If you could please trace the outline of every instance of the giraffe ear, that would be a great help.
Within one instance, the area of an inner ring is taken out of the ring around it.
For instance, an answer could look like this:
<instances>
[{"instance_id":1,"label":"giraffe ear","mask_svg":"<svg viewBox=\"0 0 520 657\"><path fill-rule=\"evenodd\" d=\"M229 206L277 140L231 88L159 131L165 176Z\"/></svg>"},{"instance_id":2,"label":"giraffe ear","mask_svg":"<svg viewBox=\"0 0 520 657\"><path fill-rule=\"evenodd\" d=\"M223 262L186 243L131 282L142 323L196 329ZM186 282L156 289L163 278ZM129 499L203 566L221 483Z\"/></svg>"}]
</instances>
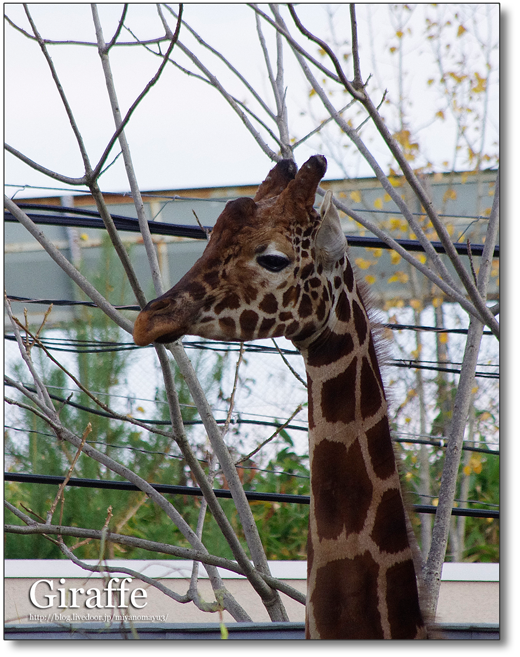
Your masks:
<instances>
[{"instance_id":1,"label":"giraffe ear","mask_svg":"<svg viewBox=\"0 0 520 657\"><path fill-rule=\"evenodd\" d=\"M332 201L333 195L329 189L326 194L320 208L321 224L316 237L317 258L323 265L326 270L330 270L336 262L344 256L347 242L341 226L339 215Z\"/></svg>"}]
</instances>

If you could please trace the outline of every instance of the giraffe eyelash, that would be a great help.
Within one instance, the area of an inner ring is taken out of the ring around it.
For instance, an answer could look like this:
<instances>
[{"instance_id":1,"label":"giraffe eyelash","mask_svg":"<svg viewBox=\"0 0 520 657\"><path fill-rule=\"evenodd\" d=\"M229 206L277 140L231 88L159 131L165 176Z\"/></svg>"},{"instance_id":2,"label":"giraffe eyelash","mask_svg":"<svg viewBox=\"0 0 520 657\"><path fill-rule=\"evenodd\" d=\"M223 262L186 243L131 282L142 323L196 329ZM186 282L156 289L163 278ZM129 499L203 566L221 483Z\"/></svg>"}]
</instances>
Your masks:
<instances>
[{"instance_id":1,"label":"giraffe eyelash","mask_svg":"<svg viewBox=\"0 0 520 657\"><path fill-rule=\"evenodd\" d=\"M286 268L291 262L289 258L284 255L271 253L272 254L267 254L258 256L256 260L260 266L269 271L274 272L279 272Z\"/></svg>"}]
</instances>

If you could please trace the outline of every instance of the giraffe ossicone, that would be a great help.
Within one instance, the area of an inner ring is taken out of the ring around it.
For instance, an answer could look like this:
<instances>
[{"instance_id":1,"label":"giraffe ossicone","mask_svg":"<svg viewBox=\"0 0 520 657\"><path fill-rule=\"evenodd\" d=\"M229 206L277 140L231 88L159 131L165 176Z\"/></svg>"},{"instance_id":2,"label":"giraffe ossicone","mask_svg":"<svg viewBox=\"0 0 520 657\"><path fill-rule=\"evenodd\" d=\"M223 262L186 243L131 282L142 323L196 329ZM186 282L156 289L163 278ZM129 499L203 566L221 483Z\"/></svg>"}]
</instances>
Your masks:
<instances>
[{"instance_id":1,"label":"giraffe ossicone","mask_svg":"<svg viewBox=\"0 0 520 657\"><path fill-rule=\"evenodd\" d=\"M309 518L306 636L312 639L409 639L426 637L399 478L389 428L386 400L368 316L347 251L347 245L331 192L327 192L319 212L314 209L316 190L326 171L326 159L319 155L311 157L298 171L292 160L282 160L272 169L253 199L241 198L228 202L216 223L202 257L172 289L146 305L135 321L134 338L137 345L173 341L187 334L213 339L241 341L283 336L291 340L303 355L308 378L311 499Z\"/></svg>"}]
</instances>

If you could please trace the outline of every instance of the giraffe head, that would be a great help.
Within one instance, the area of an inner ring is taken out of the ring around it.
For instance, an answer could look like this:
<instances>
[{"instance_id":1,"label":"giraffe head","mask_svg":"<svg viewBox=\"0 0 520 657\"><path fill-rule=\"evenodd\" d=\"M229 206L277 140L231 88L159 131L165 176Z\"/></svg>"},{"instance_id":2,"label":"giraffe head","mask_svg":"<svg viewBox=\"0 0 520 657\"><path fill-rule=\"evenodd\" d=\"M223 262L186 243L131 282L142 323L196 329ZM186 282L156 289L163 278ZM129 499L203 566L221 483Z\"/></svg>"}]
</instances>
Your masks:
<instances>
[{"instance_id":1,"label":"giraffe head","mask_svg":"<svg viewBox=\"0 0 520 657\"><path fill-rule=\"evenodd\" d=\"M133 336L136 344L143 346L152 342L171 342L186 334L219 340L245 340L284 336L299 344L304 344L325 326L332 306L334 269L343 270L346 243L336 211L331 201L332 194L328 191L319 213L313 207L317 188L326 170L326 158L318 155L310 158L298 171L294 161L284 159L274 167L259 188L254 198L241 198L228 202L216 223L205 251L189 272L169 291L147 304L136 319Z\"/></svg>"}]
</instances>

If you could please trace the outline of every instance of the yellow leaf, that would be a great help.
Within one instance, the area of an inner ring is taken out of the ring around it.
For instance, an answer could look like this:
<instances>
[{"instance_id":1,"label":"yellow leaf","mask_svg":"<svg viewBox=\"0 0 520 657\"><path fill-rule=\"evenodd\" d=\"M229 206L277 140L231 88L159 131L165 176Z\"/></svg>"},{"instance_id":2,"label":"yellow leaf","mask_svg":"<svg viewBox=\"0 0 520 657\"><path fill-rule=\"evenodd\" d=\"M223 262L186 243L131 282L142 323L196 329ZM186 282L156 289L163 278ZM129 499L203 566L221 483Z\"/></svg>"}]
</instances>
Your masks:
<instances>
[{"instance_id":1,"label":"yellow leaf","mask_svg":"<svg viewBox=\"0 0 520 657\"><path fill-rule=\"evenodd\" d=\"M376 198L374 202L374 207L377 209L382 209L383 207L383 202L382 198Z\"/></svg>"},{"instance_id":2,"label":"yellow leaf","mask_svg":"<svg viewBox=\"0 0 520 657\"><path fill-rule=\"evenodd\" d=\"M467 31L464 27L463 25L459 25L457 32L457 37L459 37Z\"/></svg>"},{"instance_id":3,"label":"yellow leaf","mask_svg":"<svg viewBox=\"0 0 520 657\"><path fill-rule=\"evenodd\" d=\"M393 250L390 254L391 263L395 265L398 264L401 259L401 255L394 251Z\"/></svg>"},{"instance_id":4,"label":"yellow leaf","mask_svg":"<svg viewBox=\"0 0 520 657\"><path fill-rule=\"evenodd\" d=\"M373 263L372 261L366 260L362 258L356 258L355 261L356 265L361 269L368 269Z\"/></svg>"},{"instance_id":5,"label":"yellow leaf","mask_svg":"<svg viewBox=\"0 0 520 657\"><path fill-rule=\"evenodd\" d=\"M370 251L373 255L374 257L378 258L382 256L383 250L382 248L371 248Z\"/></svg>"},{"instance_id":6,"label":"yellow leaf","mask_svg":"<svg viewBox=\"0 0 520 657\"><path fill-rule=\"evenodd\" d=\"M390 195L386 192L385 193L383 199L385 203L390 201L391 199Z\"/></svg>"},{"instance_id":7,"label":"yellow leaf","mask_svg":"<svg viewBox=\"0 0 520 657\"><path fill-rule=\"evenodd\" d=\"M417 299L411 299L410 301L410 305L413 309L418 310L422 309L422 304L421 300Z\"/></svg>"},{"instance_id":8,"label":"yellow leaf","mask_svg":"<svg viewBox=\"0 0 520 657\"><path fill-rule=\"evenodd\" d=\"M407 273L401 271L397 271L396 273L389 277L388 282L390 283L394 282L407 283L409 278Z\"/></svg>"},{"instance_id":9,"label":"yellow leaf","mask_svg":"<svg viewBox=\"0 0 520 657\"><path fill-rule=\"evenodd\" d=\"M84 233L83 232L80 236L80 239L84 241L87 241L89 238L88 234Z\"/></svg>"},{"instance_id":10,"label":"yellow leaf","mask_svg":"<svg viewBox=\"0 0 520 657\"><path fill-rule=\"evenodd\" d=\"M141 406L139 406L135 409L141 413L144 413L145 411L143 407Z\"/></svg>"},{"instance_id":11,"label":"yellow leaf","mask_svg":"<svg viewBox=\"0 0 520 657\"><path fill-rule=\"evenodd\" d=\"M354 202L359 203L361 202L361 196L359 191L353 191L350 193L350 197Z\"/></svg>"},{"instance_id":12,"label":"yellow leaf","mask_svg":"<svg viewBox=\"0 0 520 657\"><path fill-rule=\"evenodd\" d=\"M434 297L432 300L432 305L436 308L441 306L443 302L443 297L437 296L439 297Z\"/></svg>"},{"instance_id":13,"label":"yellow leaf","mask_svg":"<svg viewBox=\"0 0 520 657\"><path fill-rule=\"evenodd\" d=\"M448 340L448 334L446 333L440 333L439 336L439 342L442 344L447 344Z\"/></svg>"},{"instance_id":14,"label":"yellow leaf","mask_svg":"<svg viewBox=\"0 0 520 657\"><path fill-rule=\"evenodd\" d=\"M448 189L445 193L443 199L444 201L451 200L456 200L457 198L457 192L453 189Z\"/></svg>"},{"instance_id":15,"label":"yellow leaf","mask_svg":"<svg viewBox=\"0 0 520 657\"><path fill-rule=\"evenodd\" d=\"M370 274L369 274L365 276L365 280L371 285L375 283L376 281L376 277Z\"/></svg>"},{"instance_id":16,"label":"yellow leaf","mask_svg":"<svg viewBox=\"0 0 520 657\"><path fill-rule=\"evenodd\" d=\"M478 93L484 92L486 89L487 82L486 78L481 78L478 73L475 73L475 75L477 82L472 88L472 91Z\"/></svg>"}]
</instances>

